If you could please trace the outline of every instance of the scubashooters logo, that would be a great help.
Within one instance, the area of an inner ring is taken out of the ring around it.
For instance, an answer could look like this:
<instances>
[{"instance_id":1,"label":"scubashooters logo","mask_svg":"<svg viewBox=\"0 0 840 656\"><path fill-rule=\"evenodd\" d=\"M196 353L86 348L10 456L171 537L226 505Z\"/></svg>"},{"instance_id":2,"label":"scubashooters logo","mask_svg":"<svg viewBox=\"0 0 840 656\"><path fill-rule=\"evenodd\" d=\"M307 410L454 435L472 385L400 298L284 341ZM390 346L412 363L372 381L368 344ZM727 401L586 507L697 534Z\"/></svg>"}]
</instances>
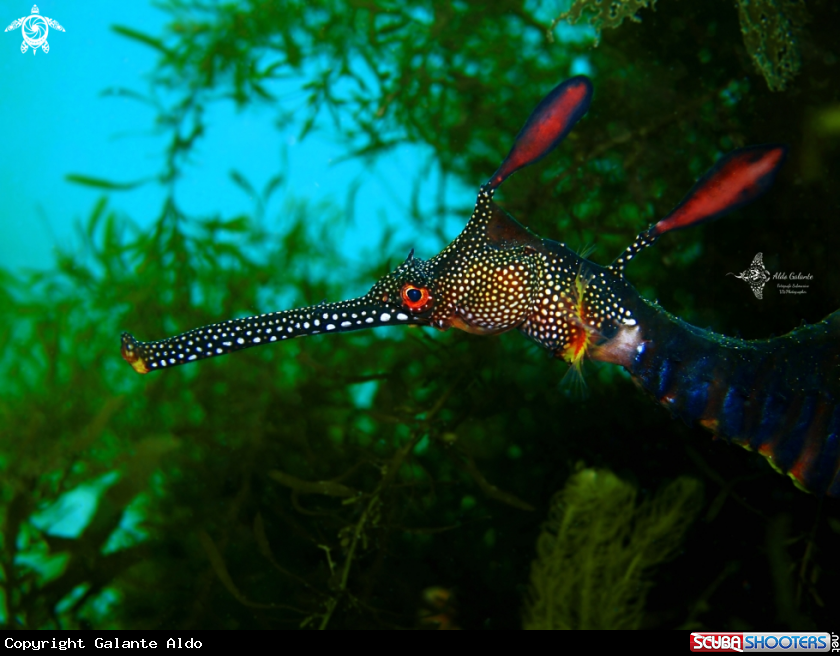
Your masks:
<instances>
[{"instance_id":1,"label":"scubashooters logo","mask_svg":"<svg viewBox=\"0 0 840 656\"><path fill-rule=\"evenodd\" d=\"M30 16L25 16L14 21L5 29L5 33L20 26L23 37L23 41L20 47L22 53L26 53L31 46L34 55L39 47L48 54L50 47L47 41L47 37L50 27L59 31L64 32L66 31L56 20L40 15L37 5L33 5Z\"/></svg>"},{"instance_id":2,"label":"scubashooters logo","mask_svg":"<svg viewBox=\"0 0 840 656\"><path fill-rule=\"evenodd\" d=\"M757 253L749 267L740 274L730 272L726 275L732 275L748 283L757 299L762 299L765 284L771 280L781 281L776 283L780 294L805 294L809 285L807 281L813 280L812 274L778 272L771 274L763 264L763 253Z\"/></svg>"},{"instance_id":3,"label":"scubashooters logo","mask_svg":"<svg viewBox=\"0 0 840 656\"><path fill-rule=\"evenodd\" d=\"M828 633L803 632L791 633L732 633L692 632L690 636L690 651L695 652L826 652L831 651L832 641Z\"/></svg>"}]
</instances>

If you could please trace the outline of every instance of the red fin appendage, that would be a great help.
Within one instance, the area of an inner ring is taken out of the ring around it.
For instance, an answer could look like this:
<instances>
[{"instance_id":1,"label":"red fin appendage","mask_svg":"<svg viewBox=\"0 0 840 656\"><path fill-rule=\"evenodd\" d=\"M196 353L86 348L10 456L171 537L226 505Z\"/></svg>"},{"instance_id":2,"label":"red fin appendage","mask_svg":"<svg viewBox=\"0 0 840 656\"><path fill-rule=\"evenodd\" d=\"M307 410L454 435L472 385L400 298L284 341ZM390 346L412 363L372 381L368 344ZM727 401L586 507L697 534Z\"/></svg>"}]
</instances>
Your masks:
<instances>
[{"instance_id":1,"label":"red fin appendage","mask_svg":"<svg viewBox=\"0 0 840 656\"><path fill-rule=\"evenodd\" d=\"M787 150L783 145L760 145L734 151L723 158L697 182L680 204L667 216L654 225L649 232L649 236L655 238L667 232L692 226L716 219L753 201L768 190L785 159Z\"/></svg>"},{"instance_id":2,"label":"red fin appendage","mask_svg":"<svg viewBox=\"0 0 840 656\"><path fill-rule=\"evenodd\" d=\"M560 84L540 102L516 137L513 147L499 168L486 184L491 189L496 189L514 172L539 160L545 156L562 141L575 124L588 111L593 91L592 82L586 76L575 76Z\"/></svg>"}]
</instances>

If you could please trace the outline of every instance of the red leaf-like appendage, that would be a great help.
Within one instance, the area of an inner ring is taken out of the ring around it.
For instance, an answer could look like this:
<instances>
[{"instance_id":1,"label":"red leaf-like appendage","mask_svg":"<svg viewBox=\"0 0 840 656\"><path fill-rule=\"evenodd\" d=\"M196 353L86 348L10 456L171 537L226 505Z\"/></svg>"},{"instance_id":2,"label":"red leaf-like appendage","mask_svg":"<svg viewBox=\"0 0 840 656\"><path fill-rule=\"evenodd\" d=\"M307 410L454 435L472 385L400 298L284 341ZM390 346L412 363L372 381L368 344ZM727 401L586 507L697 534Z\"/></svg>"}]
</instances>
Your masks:
<instances>
[{"instance_id":1,"label":"red leaf-like appendage","mask_svg":"<svg viewBox=\"0 0 840 656\"><path fill-rule=\"evenodd\" d=\"M577 76L569 79L559 85L546 96L535 109L518 135L511 150L499 168L486 184L492 189L496 189L514 172L539 160L545 156L562 141L575 124L588 111L593 91L592 82L586 76Z\"/></svg>"},{"instance_id":2,"label":"red leaf-like appendage","mask_svg":"<svg viewBox=\"0 0 840 656\"><path fill-rule=\"evenodd\" d=\"M668 215L651 228L650 235L656 237L667 232L684 228L716 219L755 200L769 189L786 156L786 147L779 145L760 145L734 151L723 158L699 180L679 205Z\"/></svg>"}]
</instances>

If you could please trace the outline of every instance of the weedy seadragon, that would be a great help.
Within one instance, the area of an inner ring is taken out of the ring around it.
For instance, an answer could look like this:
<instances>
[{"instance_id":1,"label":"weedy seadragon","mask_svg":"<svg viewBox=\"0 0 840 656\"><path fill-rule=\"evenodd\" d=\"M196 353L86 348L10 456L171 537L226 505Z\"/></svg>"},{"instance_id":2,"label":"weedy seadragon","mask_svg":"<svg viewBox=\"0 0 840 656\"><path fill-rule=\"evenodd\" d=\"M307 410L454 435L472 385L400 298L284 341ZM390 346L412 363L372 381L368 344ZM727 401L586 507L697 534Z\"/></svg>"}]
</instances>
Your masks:
<instances>
[{"instance_id":1,"label":"weedy seadragon","mask_svg":"<svg viewBox=\"0 0 840 656\"><path fill-rule=\"evenodd\" d=\"M610 266L595 264L562 244L533 234L493 201L494 192L514 172L537 161L554 149L587 111L593 93L590 79L579 75L560 84L540 102L523 127L499 169L479 190L474 210L463 232L439 254L427 260L412 255L359 298L214 323L159 341L140 342L126 332L122 337L122 357L142 374L287 339L402 324L459 329L482 336L517 329L577 369L585 357L622 366L642 389L684 421L699 423L720 438L763 454L778 471L788 474L800 488L819 494L840 495L840 311L779 337L748 341L724 336L690 325L640 295L625 278L625 268L639 252L655 243L661 235L722 217L763 195L771 185L787 154L784 145L762 145L739 149L723 157L694 186L673 212L640 233Z\"/></svg>"}]
</instances>

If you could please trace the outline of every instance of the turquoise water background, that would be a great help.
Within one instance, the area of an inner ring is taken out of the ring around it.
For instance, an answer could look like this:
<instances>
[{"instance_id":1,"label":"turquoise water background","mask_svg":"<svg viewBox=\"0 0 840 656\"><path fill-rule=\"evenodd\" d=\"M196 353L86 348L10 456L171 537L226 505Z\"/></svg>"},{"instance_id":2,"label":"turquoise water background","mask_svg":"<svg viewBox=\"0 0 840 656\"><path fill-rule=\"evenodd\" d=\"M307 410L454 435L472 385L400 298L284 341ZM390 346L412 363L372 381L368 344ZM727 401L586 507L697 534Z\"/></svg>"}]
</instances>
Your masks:
<instances>
[{"instance_id":1,"label":"turquoise water background","mask_svg":"<svg viewBox=\"0 0 840 656\"><path fill-rule=\"evenodd\" d=\"M2 34L0 45L0 111L3 117L3 154L0 163L0 195L4 200L0 218L4 236L0 241L0 263L7 267L49 268L57 246L72 249L78 246L73 226L88 215L103 191L71 183L65 176L75 174L125 183L152 177L160 170L165 141L154 129L155 109L119 92L123 88L145 95L158 52L112 31L114 23L152 35L160 33L168 17L147 1L116 5L102 0L70 3L49 0L38 5L41 15L57 20L67 31L49 30L50 52L20 53L20 28ZM346 152L325 120L301 142L297 138L302 125L291 123L277 130L271 105L239 111L231 103L213 103L208 121L210 128L200 144L188 175L177 183L177 200L188 214L233 216L253 209L253 203L229 177L233 169L259 189L280 170L285 174L285 188L316 203L328 201L342 207L355 184L355 222L342 243L342 251L352 259L363 244L376 242L387 225L396 229L396 241L417 239L410 227L401 233L397 218L406 212L412 182L432 153L429 148L410 144L392 149L371 166L356 159L337 160ZM163 189L154 183L111 195L111 205L131 217L141 227L152 225L164 198ZM303 78L271 87L282 105L293 110L304 102ZM29 2L1 2L3 25L30 13ZM284 202L284 193L278 193L266 209L266 217L275 217ZM473 191L450 186L446 194L468 203ZM448 233L457 234L460 219L454 216ZM433 167L428 173L430 186L436 184L438 173Z\"/></svg>"}]
</instances>

